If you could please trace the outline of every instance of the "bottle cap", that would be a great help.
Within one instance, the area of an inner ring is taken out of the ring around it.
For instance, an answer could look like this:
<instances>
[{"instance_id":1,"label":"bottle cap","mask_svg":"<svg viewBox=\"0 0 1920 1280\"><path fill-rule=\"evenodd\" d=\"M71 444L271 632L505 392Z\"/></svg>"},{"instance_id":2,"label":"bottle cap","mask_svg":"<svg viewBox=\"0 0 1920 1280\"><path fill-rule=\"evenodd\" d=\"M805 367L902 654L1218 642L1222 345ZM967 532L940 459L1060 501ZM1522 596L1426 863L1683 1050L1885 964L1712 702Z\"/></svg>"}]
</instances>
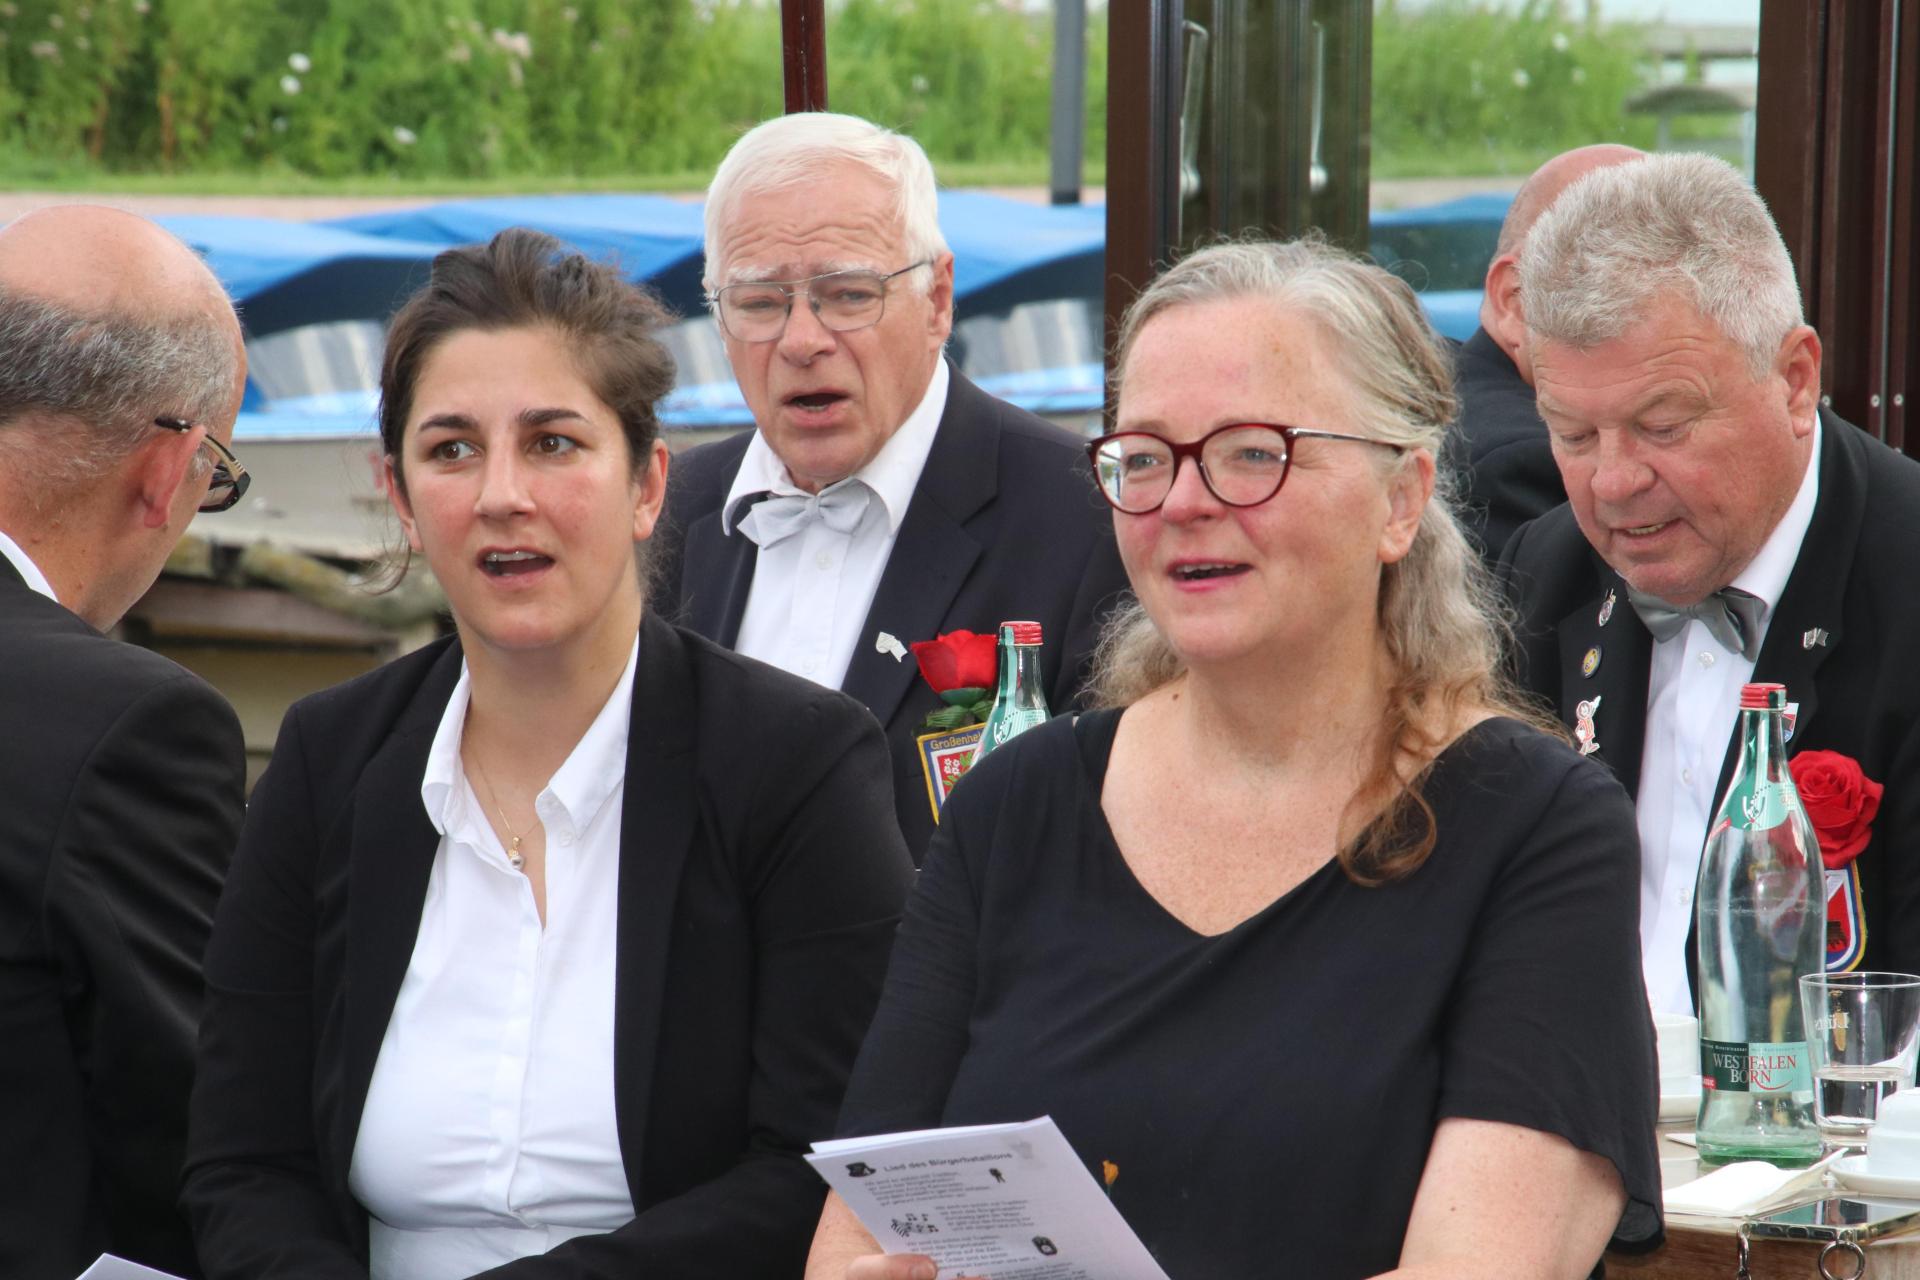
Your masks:
<instances>
[{"instance_id":1,"label":"bottle cap","mask_svg":"<svg viewBox=\"0 0 1920 1280\"><path fill-rule=\"evenodd\" d=\"M1036 621L1003 621L1001 627L1012 629L1011 643L1025 645L1038 645L1042 643L1042 624Z\"/></svg>"},{"instance_id":2,"label":"bottle cap","mask_svg":"<svg viewBox=\"0 0 1920 1280\"><path fill-rule=\"evenodd\" d=\"M1784 696L1785 686L1779 683L1754 682L1743 685L1740 697L1740 709L1769 709L1772 705L1769 697L1776 691Z\"/></svg>"}]
</instances>

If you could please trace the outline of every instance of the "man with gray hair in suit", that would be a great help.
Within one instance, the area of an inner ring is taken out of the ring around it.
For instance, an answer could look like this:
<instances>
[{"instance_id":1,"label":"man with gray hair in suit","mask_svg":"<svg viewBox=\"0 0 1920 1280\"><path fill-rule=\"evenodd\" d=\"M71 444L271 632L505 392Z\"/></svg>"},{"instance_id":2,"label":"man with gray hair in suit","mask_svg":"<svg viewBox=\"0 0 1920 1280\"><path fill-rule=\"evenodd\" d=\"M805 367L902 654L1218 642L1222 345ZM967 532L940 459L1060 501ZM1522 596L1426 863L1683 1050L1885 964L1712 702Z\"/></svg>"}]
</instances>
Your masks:
<instances>
[{"instance_id":1,"label":"man with gray hair in suit","mask_svg":"<svg viewBox=\"0 0 1920 1280\"><path fill-rule=\"evenodd\" d=\"M1821 339L1804 321L1792 261L1758 193L1728 164L1704 155L1664 154L1600 170L1569 187L1535 226L1518 263L1528 356L1568 503L1520 529L1499 566L1519 605L1522 678L1557 704L1584 752L1609 765L1635 796L1641 847L1643 971L1655 1011L1691 1013L1693 893L1706 829L1737 759L1737 694L1748 680L1784 683L1793 714L1788 749L1821 835L1828 909L1828 968L1912 969L1920 959L1920 668L1894 639L1920 625L1913 583L1920 578L1920 467L1821 407Z\"/></svg>"},{"instance_id":2,"label":"man with gray hair in suit","mask_svg":"<svg viewBox=\"0 0 1920 1280\"><path fill-rule=\"evenodd\" d=\"M243 808L244 752L235 712L207 684L166 659L105 635L153 582L196 511L225 509L245 488L245 473L228 448L245 378L240 329L223 289L189 248L149 221L116 210L72 205L28 214L0 231L0 663L0 1015L0 1164L17 1175L0 1208L0 1275L10 1280L69 1280L105 1251L186 1276L199 1274L186 1224L175 1205L201 996L201 956Z\"/></svg>"},{"instance_id":3,"label":"man with gray hair in suit","mask_svg":"<svg viewBox=\"0 0 1920 1280\"><path fill-rule=\"evenodd\" d=\"M655 599L669 614L718 642L859 698L884 725L893 757L896 816L917 863L935 826L915 738L919 723L942 703L919 678L907 646L958 630L990 634L1003 620L1034 620L1043 624L1042 677L1053 711L1067 710L1085 681L1101 618L1126 585L1105 504L1097 495L1081 439L981 391L943 357L954 319L952 255L939 228L934 170L914 140L856 117L813 112L776 117L747 132L723 159L707 195L705 279L734 373L756 430L679 455L671 469Z\"/></svg>"}]
</instances>

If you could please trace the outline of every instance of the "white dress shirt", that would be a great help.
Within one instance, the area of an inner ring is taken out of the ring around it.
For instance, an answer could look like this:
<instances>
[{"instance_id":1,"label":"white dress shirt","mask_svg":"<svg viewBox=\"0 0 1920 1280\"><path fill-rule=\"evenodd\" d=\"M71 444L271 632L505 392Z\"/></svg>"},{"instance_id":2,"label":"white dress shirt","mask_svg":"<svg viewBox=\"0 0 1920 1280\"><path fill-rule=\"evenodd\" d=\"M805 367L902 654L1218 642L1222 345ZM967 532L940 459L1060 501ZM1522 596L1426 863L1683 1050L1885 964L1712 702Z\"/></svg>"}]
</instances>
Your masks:
<instances>
[{"instance_id":1,"label":"white dress shirt","mask_svg":"<svg viewBox=\"0 0 1920 1280\"><path fill-rule=\"evenodd\" d=\"M923 399L870 462L846 482L867 485L874 497L852 532L840 533L817 520L795 535L760 549L734 649L833 689L841 686L899 529L930 452L945 405L950 380L946 362L939 359ZM760 432L755 432L722 509L722 535L742 537L736 522L740 500L759 493L802 494Z\"/></svg>"},{"instance_id":2,"label":"white dress shirt","mask_svg":"<svg viewBox=\"0 0 1920 1280\"><path fill-rule=\"evenodd\" d=\"M543 930L527 877L511 868L461 764L460 747L471 687L465 664L430 750L420 798L441 838L431 870L416 941L373 1072L350 1168L350 1188L369 1213L372 1280L455 1280L584 1235L612 1231L634 1216L616 1129L613 1070L618 866L627 742L638 637L624 673L604 707L534 804L546 833L546 924Z\"/></svg>"},{"instance_id":3,"label":"white dress shirt","mask_svg":"<svg viewBox=\"0 0 1920 1280\"><path fill-rule=\"evenodd\" d=\"M1702 622L1690 619L1677 634L1653 645L1645 737L1636 808L1642 850L1641 921L1644 978L1655 1013L1695 1013L1684 961L1686 940L1693 923L1695 889L1705 836L1719 799L1716 793L1723 759L1738 719L1739 690L1752 676L1754 663L1721 645ZM1795 498L1751 563L1729 584L1759 597L1762 640L1790 575L1814 511L1818 489L1820 427L1816 421L1812 455Z\"/></svg>"},{"instance_id":4,"label":"white dress shirt","mask_svg":"<svg viewBox=\"0 0 1920 1280\"><path fill-rule=\"evenodd\" d=\"M23 549L3 531L0 531L0 556L4 556L20 574L27 586L36 592L58 603L58 599L49 581Z\"/></svg>"}]
</instances>

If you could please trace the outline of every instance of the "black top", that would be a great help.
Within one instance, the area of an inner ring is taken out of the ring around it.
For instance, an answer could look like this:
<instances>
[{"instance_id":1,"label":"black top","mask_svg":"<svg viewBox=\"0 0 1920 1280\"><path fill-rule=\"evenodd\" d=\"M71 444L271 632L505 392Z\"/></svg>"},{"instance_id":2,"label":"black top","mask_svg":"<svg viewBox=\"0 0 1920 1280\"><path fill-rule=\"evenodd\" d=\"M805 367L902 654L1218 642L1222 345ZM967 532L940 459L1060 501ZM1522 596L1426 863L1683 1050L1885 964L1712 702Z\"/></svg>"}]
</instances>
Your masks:
<instances>
[{"instance_id":1,"label":"black top","mask_svg":"<svg viewBox=\"0 0 1920 1280\"><path fill-rule=\"evenodd\" d=\"M1434 1128L1443 1117L1472 1117L1552 1132L1615 1163L1631 1199L1622 1236L1657 1235L1656 1071L1637 940L1638 858L1631 807L1617 783L1563 745L1510 719L1485 722L1440 754L1425 790L1440 830L1432 856L1408 878L1363 889L1333 862L1227 933L1200 936L1166 912L1130 873L1098 804L1118 712L1052 721L991 756L952 796L901 928L879 1011L856 1065L840 1124L846 1135L1052 1116L1091 1169L1117 1164L1113 1201L1174 1280L1257 1275L1370 1276L1395 1266Z\"/></svg>"}]
</instances>

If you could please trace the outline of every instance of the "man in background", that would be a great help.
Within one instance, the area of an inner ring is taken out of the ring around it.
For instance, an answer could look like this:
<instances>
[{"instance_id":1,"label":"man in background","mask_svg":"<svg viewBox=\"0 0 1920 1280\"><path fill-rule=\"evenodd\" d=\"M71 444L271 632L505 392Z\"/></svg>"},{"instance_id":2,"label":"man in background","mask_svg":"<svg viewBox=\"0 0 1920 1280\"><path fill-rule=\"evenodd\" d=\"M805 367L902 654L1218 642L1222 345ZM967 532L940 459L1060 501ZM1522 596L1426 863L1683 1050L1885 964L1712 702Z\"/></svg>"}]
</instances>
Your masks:
<instances>
[{"instance_id":1,"label":"man in background","mask_svg":"<svg viewBox=\"0 0 1920 1280\"><path fill-rule=\"evenodd\" d=\"M1828 967L1909 970L1920 961L1920 675L1907 642L1920 624L1919 465L1821 408L1821 339L1804 323L1793 264L1762 200L1735 170L1711 156L1671 154L1596 171L1567 189L1533 229L1519 262L1528 359L1569 502L1522 528L1506 547L1499 569L1519 603L1522 678L1557 705L1585 753L1610 766L1635 798L1642 856L1641 927L1646 984L1656 1012L1692 1012L1694 887L1706 830L1736 762L1739 690L1749 680L1784 683L1791 713L1790 764L1819 771L1801 782L1821 831L1828 913Z\"/></svg>"},{"instance_id":2,"label":"man in background","mask_svg":"<svg viewBox=\"0 0 1920 1280\"><path fill-rule=\"evenodd\" d=\"M1450 460L1461 477L1467 528L1490 564L1518 526L1560 504L1566 497L1545 430L1535 409L1532 369L1526 350L1518 262L1531 227L1571 183L1598 168L1643 158L1644 152L1617 144L1599 144L1568 151L1544 163L1519 189L1502 224L1495 255L1487 270L1478 329L1456 352L1456 386L1461 402L1460 420L1450 442Z\"/></svg>"},{"instance_id":3,"label":"man in background","mask_svg":"<svg viewBox=\"0 0 1920 1280\"><path fill-rule=\"evenodd\" d=\"M953 258L940 231L932 166L913 140L852 116L802 112L768 121L741 137L719 167L706 200L706 287L756 430L679 455L671 468L657 602L690 627L741 652L856 696L883 722L893 755L896 814L917 862L935 826L915 733L940 700L920 678L907 646L957 629L989 634L1006 619L1043 623L1042 671L1051 709L1066 711L1083 685L1101 619L1127 581L1079 439L978 389L942 356L953 322Z\"/></svg>"},{"instance_id":4,"label":"man in background","mask_svg":"<svg viewBox=\"0 0 1920 1280\"><path fill-rule=\"evenodd\" d=\"M227 449L244 384L240 327L220 285L187 247L148 221L114 210L73 205L30 213L0 231L0 670L6 673L0 700L0 1166L13 1174L0 1206L0 1275L12 1280L70 1280L104 1251L182 1275L198 1275L186 1223L175 1207L201 992L200 958L243 809L244 751L235 713L208 685L161 656L104 635L152 583L197 509L215 509L245 481Z\"/></svg>"}]
</instances>

